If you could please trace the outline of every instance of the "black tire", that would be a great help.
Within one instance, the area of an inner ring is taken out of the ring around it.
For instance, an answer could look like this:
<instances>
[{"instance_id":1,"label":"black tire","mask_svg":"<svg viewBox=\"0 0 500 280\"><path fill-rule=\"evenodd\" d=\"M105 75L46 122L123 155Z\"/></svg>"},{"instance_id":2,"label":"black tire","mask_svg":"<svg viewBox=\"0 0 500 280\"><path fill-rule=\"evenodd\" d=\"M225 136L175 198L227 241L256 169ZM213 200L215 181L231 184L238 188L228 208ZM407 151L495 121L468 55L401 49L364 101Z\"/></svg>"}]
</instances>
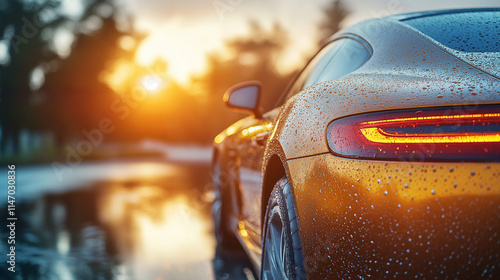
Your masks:
<instances>
[{"instance_id":1,"label":"black tire","mask_svg":"<svg viewBox=\"0 0 500 280\"><path fill-rule=\"evenodd\" d=\"M231 212L231 200L230 202L231 194L229 193L228 180L223 175L220 161L216 160L213 165L212 172L212 182L215 195L215 199L212 208L212 213L214 221L214 228L218 249L225 250L239 250L241 247L236 237L229 227L229 219Z\"/></svg>"},{"instance_id":2,"label":"black tire","mask_svg":"<svg viewBox=\"0 0 500 280\"><path fill-rule=\"evenodd\" d=\"M275 184L267 206L264 226L261 275L261 279L265 280L270 279L306 279L300 237L295 208L290 188L290 182L284 177Z\"/></svg>"}]
</instances>

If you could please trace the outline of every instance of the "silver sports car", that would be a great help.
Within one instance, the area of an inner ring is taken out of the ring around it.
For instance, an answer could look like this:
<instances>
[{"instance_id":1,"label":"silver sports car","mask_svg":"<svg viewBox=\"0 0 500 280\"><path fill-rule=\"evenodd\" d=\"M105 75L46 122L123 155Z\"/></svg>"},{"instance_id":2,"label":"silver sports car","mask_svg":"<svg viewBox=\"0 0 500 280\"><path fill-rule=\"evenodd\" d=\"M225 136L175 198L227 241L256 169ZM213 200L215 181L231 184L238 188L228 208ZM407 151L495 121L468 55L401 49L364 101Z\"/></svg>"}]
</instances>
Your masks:
<instances>
[{"instance_id":1,"label":"silver sports car","mask_svg":"<svg viewBox=\"0 0 500 280\"><path fill-rule=\"evenodd\" d=\"M500 279L500 8L422 12L369 20L340 31L329 40L292 83L274 109L268 112L260 112L259 99L261 84L257 82L241 83L226 92L225 101L229 106L253 114L230 126L215 138L213 168L217 199L213 206L218 244L225 248L241 242L263 279L486 279Z\"/></svg>"}]
</instances>

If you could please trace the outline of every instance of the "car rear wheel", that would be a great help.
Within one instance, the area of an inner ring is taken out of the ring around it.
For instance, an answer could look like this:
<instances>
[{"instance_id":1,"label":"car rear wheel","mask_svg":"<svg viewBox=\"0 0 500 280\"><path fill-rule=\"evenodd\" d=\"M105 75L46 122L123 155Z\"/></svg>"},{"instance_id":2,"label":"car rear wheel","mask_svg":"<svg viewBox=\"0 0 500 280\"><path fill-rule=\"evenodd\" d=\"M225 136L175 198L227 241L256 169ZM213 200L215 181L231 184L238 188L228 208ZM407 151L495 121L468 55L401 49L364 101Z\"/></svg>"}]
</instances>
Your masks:
<instances>
[{"instance_id":1,"label":"car rear wheel","mask_svg":"<svg viewBox=\"0 0 500 280\"><path fill-rule=\"evenodd\" d=\"M290 182L284 177L275 184L268 203L264 227L261 278L265 280L268 279L305 279L305 273L301 245L295 208L290 190Z\"/></svg>"}]
</instances>

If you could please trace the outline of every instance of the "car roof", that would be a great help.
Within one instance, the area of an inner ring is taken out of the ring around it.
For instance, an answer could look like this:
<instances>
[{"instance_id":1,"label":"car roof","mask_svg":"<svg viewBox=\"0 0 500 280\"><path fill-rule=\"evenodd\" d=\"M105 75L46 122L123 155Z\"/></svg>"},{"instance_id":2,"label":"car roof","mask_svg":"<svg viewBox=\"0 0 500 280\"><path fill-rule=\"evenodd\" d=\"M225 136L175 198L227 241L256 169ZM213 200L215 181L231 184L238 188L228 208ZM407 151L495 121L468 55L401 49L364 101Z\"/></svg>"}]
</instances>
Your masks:
<instances>
[{"instance_id":1,"label":"car roof","mask_svg":"<svg viewBox=\"0 0 500 280\"><path fill-rule=\"evenodd\" d=\"M445 61L458 59L491 76L500 79L500 8L476 8L474 9L466 9L444 10L410 13L366 20L340 31L333 36L331 40L351 34L357 35L363 39L372 47L374 52L372 60L376 57L379 65L386 62L395 68L403 65L408 66L406 70L398 68L398 72L411 72L417 65L431 72L441 71L437 65L444 66L437 61ZM489 28L481 34L475 34L474 29L481 31L486 29L485 27ZM421 57L433 58L422 61ZM424 47L428 52L420 52ZM481 49L473 49L478 45ZM430 52L434 52L434 56L430 56ZM421 71L418 75L426 75ZM463 23L457 29L456 25Z\"/></svg>"},{"instance_id":2,"label":"car roof","mask_svg":"<svg viewBox=\"0 0 500 280\"><path fill-rule=\"evenodd\" d=\"M463 52L500 52L500 9L469 9L467 10L449 10L427 13L409 14L399 18L399 21L414 28L449 48Z\"/></svg>"},{"instance_id":3,"label":"car roof","mask_svg":"<svg viewBox=\"0 0 500 280\"><path fill-rule=\"evenodd\" d=\"M495 12L496 11L500 12L500 8L470 8L466 9L450 9L444 10L424 11L407 13L388 16L387 19L392 19L396 20L403 21L419 18L433 16L466 13L491 12Z\"/></svg>"},{"instance_id":4,"label":"car roof","mask_svg":"<svg viewBox=\"0 0 500 280\"><path fill-rule=\"evenodd\" d=\"M445 46L450 47L439 37L452 33L456 37L464 37L463 40L467 39L477 43L473 40L485 40L484 37L489 37L489 41L490 47L485 49L485 51L478 50L478 52L500 52L500 8L471 8L467 9L456 9L440 10L416 12L393 15L385 17L369 19L340 31L339 33L352 33L358 35L363 35L356 32L360 29L366 29L367 25L385 23L386 26L395 25L404 25L415 31L422 36L427 37ZM366 36L372 40L381 40L379 32L370 32L372 36ZM471 50L460 48L455 50L470 52ZM476 35L477 31L484 31L488 28L483 34ZM453 50L457 45L451 45ZM468 38L472 35L475 38ZM474 28L470 28L472 24ZM378 30L383 32L386 30Z\"/></svg>"}]
</instances>

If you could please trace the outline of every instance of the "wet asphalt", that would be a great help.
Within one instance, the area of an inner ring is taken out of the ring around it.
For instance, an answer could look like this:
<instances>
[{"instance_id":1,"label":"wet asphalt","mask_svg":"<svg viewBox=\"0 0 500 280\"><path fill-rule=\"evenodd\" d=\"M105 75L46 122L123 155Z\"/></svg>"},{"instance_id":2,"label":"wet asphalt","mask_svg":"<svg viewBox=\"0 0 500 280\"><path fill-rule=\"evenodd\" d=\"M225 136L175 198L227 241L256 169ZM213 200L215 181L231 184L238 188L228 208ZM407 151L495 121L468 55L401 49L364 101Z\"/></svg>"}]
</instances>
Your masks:
<instances>
[{"instance_id":1,"label":"wet asphalt","mask_svg":"<svg viewBox=\"0 0 500 280\"><path fill-rule=\"evenodd\" d=\"M213 196L211 191L209 165L205 162L171 162L159 159L146 159L80 163L58 176L52 165L16 167L15 222L15 272L9 271L8 255L12 244L8 244L10 230L6 225L0 228L0 246L1 252L0 279L59 279L63 280L108 279L254 279L255 275L246 256L240 252L222 252L217 249L210 210ZM0 223L8 225L7 192L7 167L0 167L0 180L4 190L0 189Z\"/></svg>"}]
</instances>

